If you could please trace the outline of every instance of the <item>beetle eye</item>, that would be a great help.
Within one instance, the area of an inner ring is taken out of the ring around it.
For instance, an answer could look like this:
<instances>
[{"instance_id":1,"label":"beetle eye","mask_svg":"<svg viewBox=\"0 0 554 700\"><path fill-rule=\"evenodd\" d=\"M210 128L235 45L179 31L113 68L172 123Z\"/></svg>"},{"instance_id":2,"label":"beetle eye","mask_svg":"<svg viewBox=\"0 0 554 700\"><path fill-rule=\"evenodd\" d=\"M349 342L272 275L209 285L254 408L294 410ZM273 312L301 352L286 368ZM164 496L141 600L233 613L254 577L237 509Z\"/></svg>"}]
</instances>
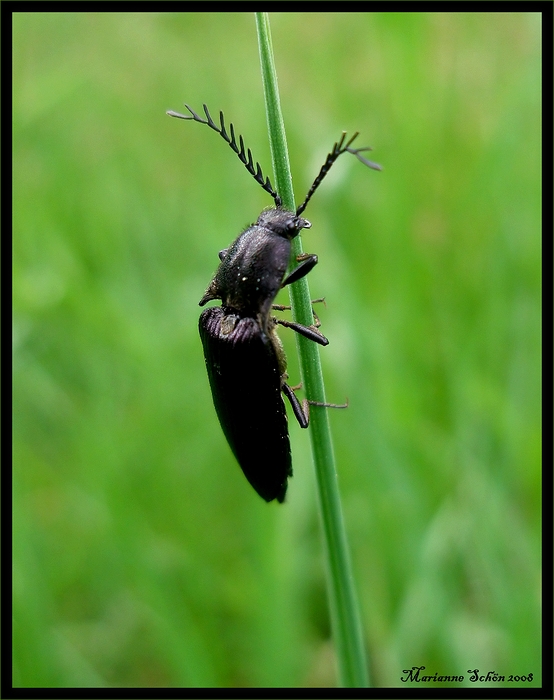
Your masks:
<instances>
[{"instance_id":1,"label":"beetle eye","mask_svg":"<svg viewBox=\"0 0 554 700\"><path fill-rule=\"evenodd\" d=\"M286 225L288 230L292 232L296 231L298 227L297 224L298 223L296 218L292 218L288 220Z\"/></svg>"}]
</instances>

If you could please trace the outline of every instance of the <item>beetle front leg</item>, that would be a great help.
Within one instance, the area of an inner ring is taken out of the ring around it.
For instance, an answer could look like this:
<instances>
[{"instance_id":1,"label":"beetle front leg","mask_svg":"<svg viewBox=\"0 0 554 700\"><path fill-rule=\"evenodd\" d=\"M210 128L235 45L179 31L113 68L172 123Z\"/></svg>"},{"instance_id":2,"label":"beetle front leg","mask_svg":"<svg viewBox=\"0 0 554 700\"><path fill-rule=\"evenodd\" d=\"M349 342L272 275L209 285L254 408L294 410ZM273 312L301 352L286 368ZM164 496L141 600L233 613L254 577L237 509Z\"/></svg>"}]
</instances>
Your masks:
<instances>
[{"instance_id":1,"label":"beetle front leg","mask_svg":"<svg viewBox=\"0 0 554 700\"><path fill-rule=\"evenodd\" d=\"M281 287L282 288L300 279L309 273L314 268L318 261L317 255L304 253L296 257L296 260L301 263L294 269L291 272L282 282Z\"/></svg>"}]
</instances>

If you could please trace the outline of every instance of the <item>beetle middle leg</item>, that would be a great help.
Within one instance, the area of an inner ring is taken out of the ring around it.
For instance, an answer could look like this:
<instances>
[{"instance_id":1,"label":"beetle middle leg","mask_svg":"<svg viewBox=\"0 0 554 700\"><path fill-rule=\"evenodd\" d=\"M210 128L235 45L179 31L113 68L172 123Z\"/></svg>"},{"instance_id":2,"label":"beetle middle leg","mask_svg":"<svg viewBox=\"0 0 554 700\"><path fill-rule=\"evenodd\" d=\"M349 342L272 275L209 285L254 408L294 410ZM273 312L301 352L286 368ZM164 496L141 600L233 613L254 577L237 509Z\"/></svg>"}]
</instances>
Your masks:
<instances>
[{"instance_id":1,"label":"beetle middle leg","mask_svg":"<svg viewBox=\"0 0 554 700\"><path fill-rule=\"evenodd\" d=\"M305 326L301 324L280 319L275 317L275 322L279 324L292 329L307 338L324 346L328 345L328 341L318 329L321 325L320 320L312 306L314 321L313 326ZM291 305L283 305L273 304L271 309L280 311L291 310ZM311 301L312 305L316 303L325 303L325 298L323 297Z\"/></svg>"},{"instance_id":2,"label":"beetle middle leg","mask_svg":"<svg viewBox=\"0 0 554 700\"><path fill-rule=\"evenodd\" d=\"M314 324L315 328L319 328L321 326L321 322L318 315L313 307L314 304L319 303L323 303L326 307L325 300L325 296L314 300L311 300L313 317L314 317ZM292 306L289 305L273 304L271 308L274 310L280 311L291 310Z\"/></svg>"},{"instance_id":3,"label":"beetle middle leg","mask_svg":"<svg viewBox=\"0 0 554 700\"><path fill-rule=\"evenodd\" d=\"M297 323L275 318L275 322L285 327L290 328L301 335L323 346L328 345L329 341L317 328L316 326L307 326Z\"/></svg>"}]
</instances>

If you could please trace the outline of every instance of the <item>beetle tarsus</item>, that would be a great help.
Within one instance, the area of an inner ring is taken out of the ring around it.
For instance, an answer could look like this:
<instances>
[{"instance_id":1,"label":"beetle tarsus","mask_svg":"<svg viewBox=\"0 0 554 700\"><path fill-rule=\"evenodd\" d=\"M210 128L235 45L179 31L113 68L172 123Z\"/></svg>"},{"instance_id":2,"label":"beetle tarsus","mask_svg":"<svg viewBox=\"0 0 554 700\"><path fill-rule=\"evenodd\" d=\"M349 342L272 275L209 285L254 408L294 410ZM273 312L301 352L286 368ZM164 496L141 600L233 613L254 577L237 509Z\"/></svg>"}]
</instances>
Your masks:
<instances>
[{"instance_id":1,"label":"beetle tarsus","mask_svg":"<svg viewBox=\"0 0 554 700\"><path fill-rule=\"evenodd\" d=\"M313 401L308 399L307 401L309 405L313 405L318 406L330 408L344 409L349 407L348 398L344 404L336 404L332 403L322 402Z\"/></svg>"}]
</instances>

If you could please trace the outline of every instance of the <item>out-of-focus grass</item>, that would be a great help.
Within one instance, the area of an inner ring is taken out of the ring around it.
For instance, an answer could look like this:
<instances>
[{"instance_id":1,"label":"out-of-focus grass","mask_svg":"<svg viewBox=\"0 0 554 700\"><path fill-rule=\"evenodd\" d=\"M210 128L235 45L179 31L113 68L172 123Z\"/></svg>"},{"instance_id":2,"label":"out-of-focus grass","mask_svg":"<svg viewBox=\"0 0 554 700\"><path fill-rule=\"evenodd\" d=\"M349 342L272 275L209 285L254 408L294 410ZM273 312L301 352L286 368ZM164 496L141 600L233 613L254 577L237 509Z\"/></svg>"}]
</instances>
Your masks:
<instances>
[{"instance_id":1,"label":"out-of-focus grass","mask_svg":"<svg viewBox=\"0 0 554 700\"><path fill-rule=\"evenodd\" d=\"M170 120L163 112L188 104L223 109L267 171L269 160L253 15L240 13L16 13L14 28L14 683L21 686L155 686L322 685L335 683L307 436L291 422L295 472L285 506L267 505L251 490L231 456L214 414L197 333L198 302L218 262L217 253L270 202L221 140L202 126ZM310 279L312 293L328 298L320 317L331 345L322 352L329 400L350 399L349 411L331 413L339 475L375 685L401 686L402 669L425 665L427 673L465 674L474 667L507 675L532 673L539 684L540 368L540 15L534 14L285 13L272 16L272 31L297 198L302 197L340 130L360 130L359 145L372 144L384 173L369 172L353 159L339 162L309 206L305 248L321 258ZM293 383L297 374L293 340L283 330Z\"/></svg>"}]
</instances>

